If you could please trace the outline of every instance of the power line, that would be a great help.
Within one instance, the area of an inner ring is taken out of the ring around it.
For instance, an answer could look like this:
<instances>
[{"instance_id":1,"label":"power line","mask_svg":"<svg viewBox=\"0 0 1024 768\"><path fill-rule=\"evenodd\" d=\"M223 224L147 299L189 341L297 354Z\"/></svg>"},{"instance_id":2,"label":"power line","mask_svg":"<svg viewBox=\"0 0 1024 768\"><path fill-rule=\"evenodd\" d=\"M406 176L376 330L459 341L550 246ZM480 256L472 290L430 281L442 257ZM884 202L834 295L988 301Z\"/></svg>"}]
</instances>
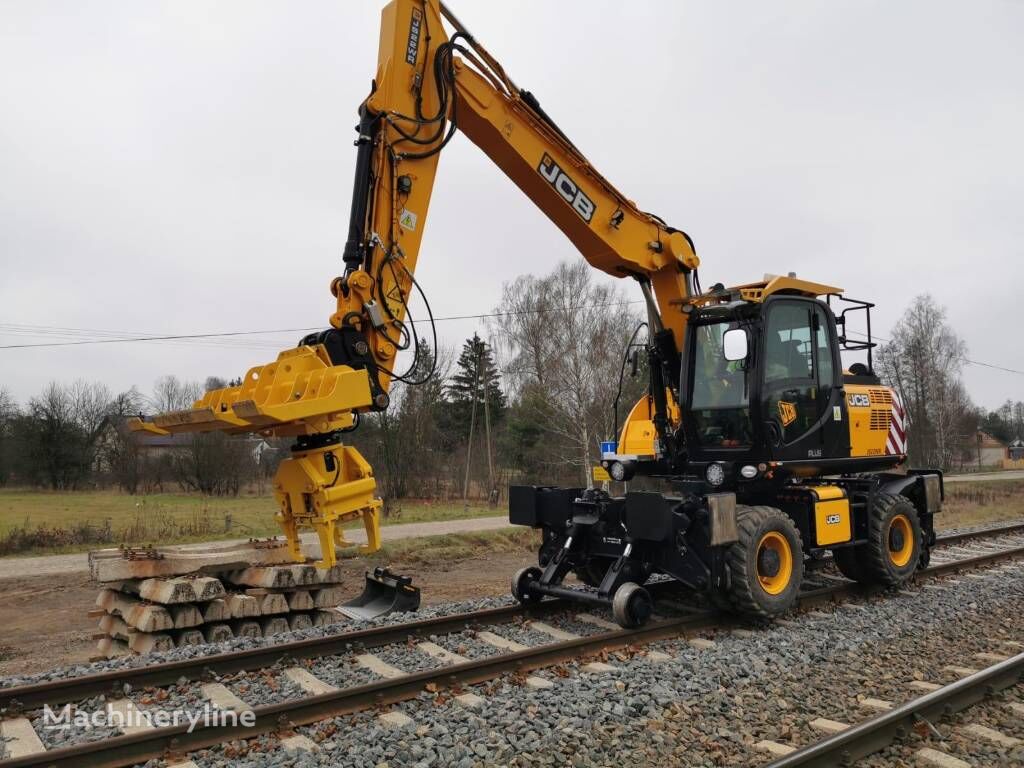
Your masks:
<instances>
[{"instance_id":1,"label":"power line","mask_svg":"<svg viewBox=\"0 0 1024 768\"><path fill-rule=\"evenodd\" d=\"M183 341L200 343L204 340L235 340L250 336L286 333L307 333L320 330L322 326L281 329L165 335L152 335L130 336L118 332L64 327L38 326L0 323L0 335L52 335L73 337L84 334L101 334L110 338L91 338L68 341L0 345L0 349L45 348L120 343ZM434 317L435 322L494 318L528 314L563 311L562 307L551 307L500 312ZM965 362L969 364L1024 376L1024 371L966 358ZM642 304L641 300L579 305L567 310ZM270 345L257 343L244 346L255 349L268 349ZM889 338L876 335L872 338L885 342L892 342ZM848 332L866 339L867 335L854 331Z\"/></svg>"},{"instance_id":2,"label":"power line","mask_svg":"<svg viewBox=\"0 0 1024 768\"><path fill-rule=\"evenodd\" d=\"M11 328L14 335L34 335L29 332L20 332L16 329L40 329L44 332L35 335L69 335L67 334L47 334L53 331L70 331L75 333L116 334L109 338L94 338L66 341L0 345L0 349L43 348L118 343L218 339L280 333L305 333L321 330L322 326L299 328L164 335L149 335L129 336L115 332L43 326L18 326L11 324L0 324L0 336L5 334L4 328ZM577 305L568 308L558 307L518 310L507 312L501 312L435 317L435 322L493 318L529 314L535 314L591 308L596 308L642 304L642 300Z\"/></svg>"},{"instance_id":3,"label":"power line","mask_svg":"<svg viewBox=\"0 0 1024 768\"><path fill-rule=\"evenodd\" d=\"M969 364L1015 374L1020 375L1024 375L1024 371L974 360L965 357L963 361ZM872 335L872 340L876 339L888 343L892 343L891 339L882 336ZM855 335L865 339L870 338L865 334L850 330L849 334Z\"/></svg>"}]
</instances>

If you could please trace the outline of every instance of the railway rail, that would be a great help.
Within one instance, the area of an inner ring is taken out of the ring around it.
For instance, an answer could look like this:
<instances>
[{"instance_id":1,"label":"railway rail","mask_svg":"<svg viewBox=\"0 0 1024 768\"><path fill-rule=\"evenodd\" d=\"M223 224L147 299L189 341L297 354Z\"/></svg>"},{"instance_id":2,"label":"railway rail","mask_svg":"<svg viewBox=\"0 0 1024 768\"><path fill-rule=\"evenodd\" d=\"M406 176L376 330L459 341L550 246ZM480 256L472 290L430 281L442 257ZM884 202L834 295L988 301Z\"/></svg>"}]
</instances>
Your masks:
<instances>
[{"instance_id":1,"label":"railway rail","mask_svg":"<svg viewBox=\"0 0 1024 768\"><path fill-rule=\"evenodd\" d=\"M723 617L713 612L684 606L682 616L658 619L639 629L615 629L531 647L508 643L505 652L471 660L449 653L447 663L435 669L386 677L368 683L252 708L251 722L191 729L187 724L146 729L98 741L88 741L0 761L2 768L37 766L123 766L186 753L225 742L272 732L286 732L298 726L412 698L429 685L452 688L481 682L510 673L520 673L595 654L691 634L723 624ZM126 690L172 685L183 680L202 681L233 673L296 663L303 659L359 652L445 633L496 627L524 619L535 621L569 610L571 604L557 599L526 606L517 605L403 623L257 648L13 687L0 690L0 712L9 714L83 700L99 695L124 698ZM958 545L974 538L984 551L937 562L918 574L925 579L973 568L1024 555L1023 524L949 534L941 538L942 547L956 549ZM839 578L827 577L831 583L806 589L799 597L801 610L871 591ZM671 582L651 584L656 601L670 598L679 588ZM986 540L1010 536L1010 541L997 549Z\"/></svg>"},{"instance_id":2,"label":"railway rail","mask_svg":"<svg viewBox=\"0 0 1024 768\"><path fill-rule=\"evenodd\" d=\"M894 742L906 736L916 727L923 724L927 727L943 718L970 707L1001 691L1024 681L1024 652L997 663L957 681L897 706L889 711L791 753L768 764L765 768L831 768L838 765L853 765L855 761L880 751Z\"/></svg>"}]
</instances>

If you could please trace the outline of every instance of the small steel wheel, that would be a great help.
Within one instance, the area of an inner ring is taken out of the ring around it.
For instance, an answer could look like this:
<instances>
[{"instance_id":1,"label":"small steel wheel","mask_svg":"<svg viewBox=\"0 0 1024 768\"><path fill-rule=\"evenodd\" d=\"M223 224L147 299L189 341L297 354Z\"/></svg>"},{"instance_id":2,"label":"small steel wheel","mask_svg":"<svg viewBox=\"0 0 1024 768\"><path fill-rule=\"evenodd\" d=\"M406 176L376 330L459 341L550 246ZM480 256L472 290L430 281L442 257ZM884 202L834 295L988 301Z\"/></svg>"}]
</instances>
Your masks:
<instances>
[{"instance_id":1,"label":"small steel wheel","mask_svg":"<svg viewBox=\"0 0 1024 768\"><path fill-rule=\"evenodd\" d=\"M614 594L612 608L614 620L623 628L632 628L639 627L646 623L653 612L653 602L647 590L634 582L626 582L619 587Z\"/></svg>"},{"instance_id":2,"label":"small steel wheel","mask_svg":"<svg viewBox=\"0 0 1024 768\"><path fill-rule=\"evenodd\" d=\"M513 576L511 582L511 592L514 598L519 602L523 604L540 602L542 595L529 589L528 584L541 578L542 574L541 570L536 567L524 567L516 572Z\"/></svg>"}]
</instances>

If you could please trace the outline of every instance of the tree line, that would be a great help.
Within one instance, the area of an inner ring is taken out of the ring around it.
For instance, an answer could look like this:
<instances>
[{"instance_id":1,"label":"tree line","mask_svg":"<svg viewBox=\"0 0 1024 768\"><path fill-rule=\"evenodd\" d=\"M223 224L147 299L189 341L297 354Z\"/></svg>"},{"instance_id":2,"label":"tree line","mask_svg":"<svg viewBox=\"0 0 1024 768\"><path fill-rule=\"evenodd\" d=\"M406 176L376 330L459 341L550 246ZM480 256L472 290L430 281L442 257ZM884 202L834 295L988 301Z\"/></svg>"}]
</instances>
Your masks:
<instances>
[{"instance_id":1,"label":"tree line","mask_svg":"<svg viewBox=\"0 0 1024 768\"><path fill-rule=\"evenodd\" d=\"M881 346L878 357L878 370L884 381L894 387L900 396L908 415L908 453L911 466L958 470L977 467L982 463L979 440L982 432L1006 444L1024 437L1024 401L1008 400L996 410L984 409L973 402L963 381L963 369L969 364L967 345L947 322L945 308L938 304L932 296L924 294L915 298L894 328L890 340Z\"/></svg>"},{"instance_id":2,"label":"tree line","mask_svg":"<svg viewBox=\"0 0 1024 768\"><path fill-rule=\"evenodd\" d=\"M414 386L396 380L391 387L392 406L384 413L364 414L358 430L346 436L373 464L382 495L389 503L404 498L498 500L510 482L585 486L599 457L599 442L613 436L629 406L645 393L646 374L629 375L624 355L643 318L621 287L595 281L593 270L581 261L560 263L546 276L523 275L507 285L483 336L475 334L458 348L423 349L406 379L424 382ZM233 438L218 433L178 436L157 446L132 438L123 425L129 416L189 408L204 390L236 383L213 377L200 384L168 375L158 380L148 395L134 388L116 394L98 382L52 383L21 406L0 385L0 482L67 490L113 486L135 493L181 488L207 494L234 494L254 484L262 491L280 460L288 455L290 440L257 437ZM979 429L1006 443L1024 435L1024 401L1009 402L991 412L973 404L962 381L967 347L946 321L945 310L926 294L915 299L876 356L878 374L899 392L908 412L910 465L958 469L976 463ZM613 403L621 401L617 425Z\"/></svg>"},{"instance_id":3,"label":"tree line","mask_svg":"<svg viewBox=\"0 0 1024 768\"><path fill-rule=\"evenodd\" d=\"M546 277L524 276L508 285L483 338L476 333L458 349L421 345L422 352L405 379L424 382L415 386L394 381L388 411L363 415L358 430L344 437L372 462L384 499L417 498L499 500L510 482L585 485L599 456L599 443L614 431L612 408L622 369L621 353L641 319L622 289L594 281L594 272L582 262L560 264ZM264 483L290 448L290 439L230 438L218 433L176 436L158 450L129 434L123 425L129 416L188 408L207 389L234 383L211 377L202 384L167 375L158 380L148 395L135 388L114 394L101 382L52 383L21 407L0 387L0 482L68 490L115 486L132 493L180 488L210 494L235 494L252 483ZM645 387L641 376L624 382L623 403L637 399Z\"/></svg>"}]
</instances>

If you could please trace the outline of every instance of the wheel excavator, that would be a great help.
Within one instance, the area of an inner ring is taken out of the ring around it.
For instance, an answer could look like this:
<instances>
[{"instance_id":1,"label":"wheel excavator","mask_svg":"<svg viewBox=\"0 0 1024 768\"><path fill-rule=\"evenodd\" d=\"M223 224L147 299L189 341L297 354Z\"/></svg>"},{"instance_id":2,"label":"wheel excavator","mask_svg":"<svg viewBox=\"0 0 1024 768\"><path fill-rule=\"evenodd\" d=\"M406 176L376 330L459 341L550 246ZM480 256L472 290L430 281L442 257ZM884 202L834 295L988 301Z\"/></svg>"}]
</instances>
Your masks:
<instances>
[{"instance_id":1,"label":"wheel excavator","mask_svg":"<svg viewBox=\"0 0 1024 768\"><path fill-rule=\"evenodd\" d=\"M830 552L843 574L865 584L900 585L927 562L944 493L940 471L907 469L906 414L897 394L873 372L869 302L847 299L840 288L781 274L743 285L702 288L694 242L684 231L639 208L592 165L529 91L516 85L501 65L439 0L392 0L382 11L377 72L358 112L355 173L343 273L329 284L336 304L328 327L245 374L239 385L208 391L191 409L136 421L132 428L159 433L199 432L256 433L295 438L273 481L279 522L296 562L304 560L298 533L311 529L319 538L323 568L334 564L344 522L362 520L371 552L380 546L379 510L372 467L345 438L364 414L387 410L392 381L415 383L413 374L396 370L401 351L421 352L408 307L413 291L421 292L415 273L440 154L458 132L469 138L559 228L593 268L635 282L646 306L649 387L601 449L600 470L615 482L659 488L613 495L603 488L515 486L509 489L509 520L541 531L538 565L513 575L512 594L523 603L553 596L609 607L620 626L641 626L653 613L646 580L665 575L717 605L755 619L777 616L793 607L805 570L819 566ZM841 351L866 352L866 361L843 368ZM847 331L848 319L866 319L867 336Z\"/></svg>"}]
</instances>

